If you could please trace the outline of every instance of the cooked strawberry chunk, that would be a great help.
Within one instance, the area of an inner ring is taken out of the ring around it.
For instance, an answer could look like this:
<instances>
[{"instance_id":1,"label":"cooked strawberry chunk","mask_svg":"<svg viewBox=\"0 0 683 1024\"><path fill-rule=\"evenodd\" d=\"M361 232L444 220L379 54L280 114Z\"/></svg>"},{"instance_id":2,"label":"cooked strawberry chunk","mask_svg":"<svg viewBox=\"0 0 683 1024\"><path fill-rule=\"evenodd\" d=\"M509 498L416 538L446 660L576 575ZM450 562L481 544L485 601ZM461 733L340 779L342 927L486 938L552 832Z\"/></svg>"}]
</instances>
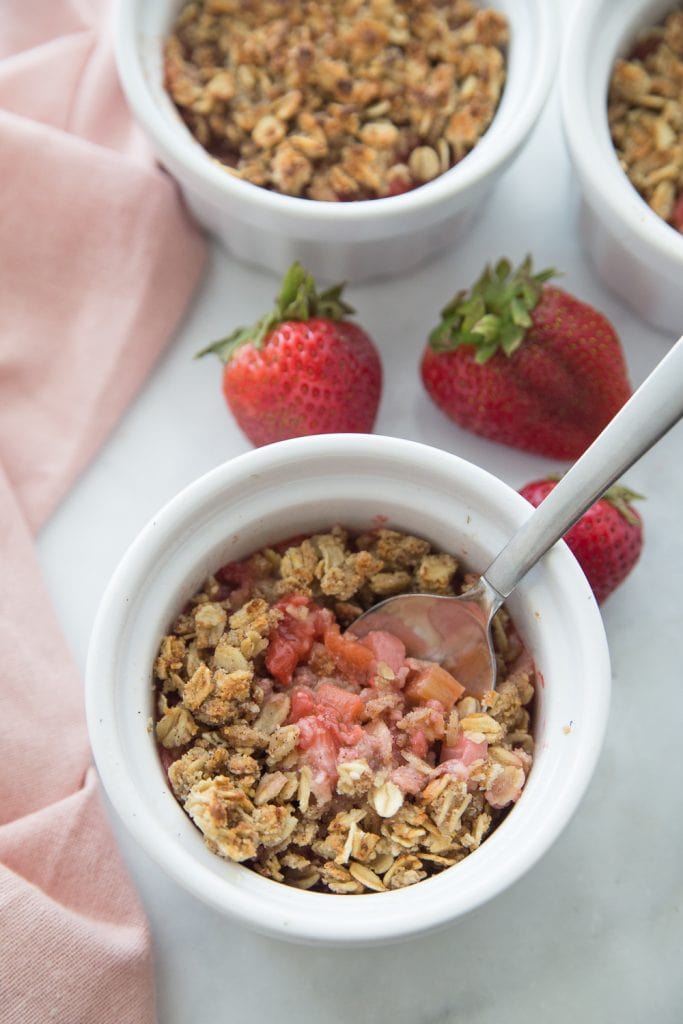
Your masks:
<instances>
[{"instance_id":1,"label":"cooked strawberry chunk","mask_svg":"<svg viewBox=\"0 0 683 1024\"><path fill-rule=\"evenodd\" d=\"M292 691L290 713L288 719L289 723L299 723L304 719L310 724L303 728L312 729L310 722L317 721L322 729L334 739L337 749L341 744L350 745L358 742L364 730L357 723L364 709L363 701L358 695L329 683L322 683L314 689L306 686L295 686Z\"/></svg>"},{"instance_id":2,"label":"cooked strawberry chunk","mask_svg":"<svg viewBox=\"0 0 683 1024\"><path fill-rule=\"evenodd\" d=\"M291 690L290 701L290 712L288 718L288 723L294 723L299 721L299 719L316 714L317 710L317 705L314 693L310 688L301 686L296 686Z\"/></svg>"},{"instance_id":3,"label":"cooked strawberry chunk","mask_svg":"<svg viewBox=\"0 0 683 1024\"><path fill-rule=\"evenodd\" d=\"M313 751L312 757L318 766L324 767L332 773L336 775L336 758L338 750L338 744L334 729L329 723L319 716L306 716L298 721L299 733L298 747L303 751Z\"/></svg>"},{"instance_id":4,"label":"cooked strawberry chunk","mask_svg":"<svg viewBox=\"0 0 683 1024\"><path fill-rule=\"evenodd\" d=\"M425 704L432 700L438 701L446 711L450 710L454 704L465 692L465 688L448 672L442 667L434 663L422 662L412 659L408 662L415 669L409 678L405 691L406 698L410 704Z\"/></svg>"},{"instance_id":5,"label":"cooked strawberry chunk","mask_svg":"<svg viewBox=\"0 0 683 1024\"><path fill-rule=\"evenodd\" d=\"M342 722L356 722L360 720L364 709L364 704L359 695L332 684L322 682L315 691L315 698L323 707L331 712Z\"/></svg>"},{"instance_id":6,"label":"cooked strawberry chunk","mask_svg":"<svg viewBox=\"0 0 683 1024\"><path fill-rule=\"evenodd\" d=\"M266 666L271 675L285 685L289 684L294 670L300 661L309 653L312 642L312 635L307 632L305 625L298 620L287 618L278 623L271 635L269 645L266 655Z\"/></svg>"},{"instance_id":7,"label":"cooked strawberry chunk","mask_svg":"<svg viewBox=\"0 0 683 1024\"><path fill-rule=\"evenodd\" d=\"M406 652L405 646L399 638L384 630L376 630L369 633L359 641L371 650L377 663L382 662L392 670L397 675L405 664Z\"/></svg>"},{"instance_id":8,"label":"cooked strawberry chunk","mask_svg":"<svg viewBox=\"0 0 683 1024\"><path fill-rule=\"evenodd\" d=\"M294 670L300 662L307 658L315 640L324 634L333 618L331 612L316 605L303 595L290 595L276 603L275 608L282 613L282 618L270 632L269 643L265 658L267 668L271 675L286 686L290 684Z\"/></svg>"}]
</instances>

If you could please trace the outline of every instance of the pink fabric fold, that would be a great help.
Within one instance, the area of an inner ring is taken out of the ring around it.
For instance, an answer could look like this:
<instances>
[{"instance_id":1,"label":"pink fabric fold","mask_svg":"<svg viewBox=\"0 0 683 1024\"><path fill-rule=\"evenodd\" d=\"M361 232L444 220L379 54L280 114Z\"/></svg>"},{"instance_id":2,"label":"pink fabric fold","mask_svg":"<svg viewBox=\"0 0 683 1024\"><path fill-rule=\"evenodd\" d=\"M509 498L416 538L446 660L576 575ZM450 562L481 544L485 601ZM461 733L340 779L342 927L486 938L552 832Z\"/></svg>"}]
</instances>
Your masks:
<instances>
[{"instance_id":1,"label":"pink fabric fold","mask_svg":"<svg viewBox=\"0 0 683 1024\"><path fill-rule=\"evenodd\" d=\"M61 635L42 580L32 538L114 426L177 328L201 274L205 252L203 238L187 217L173 182L157 168L127 109L118 84L112 55L108 3L86 0L9 0L0 6L0 592L0 720L2 724L2 770L0 774L0 1022L23 1024L52 1020L73 1024L148 1024L155 1020L150 938L141 905L118 854L100 800L84 722L82 682Z\"/></svg>"}]
</instances>

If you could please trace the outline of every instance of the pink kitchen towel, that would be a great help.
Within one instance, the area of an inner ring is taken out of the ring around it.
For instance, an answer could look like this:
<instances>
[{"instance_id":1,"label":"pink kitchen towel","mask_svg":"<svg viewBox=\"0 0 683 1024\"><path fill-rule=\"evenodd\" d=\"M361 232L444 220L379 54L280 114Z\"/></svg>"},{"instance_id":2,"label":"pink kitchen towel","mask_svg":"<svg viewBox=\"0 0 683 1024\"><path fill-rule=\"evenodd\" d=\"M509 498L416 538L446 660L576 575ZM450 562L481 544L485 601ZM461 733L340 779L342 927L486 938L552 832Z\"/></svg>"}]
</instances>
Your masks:
<instances>
[{"instance_id":1,"label":"pink kitchen towel","mask_svg":"<svg viewBox=\"0 0 683 1024\"><path fill-rule=\"evenodd\" d=\"M204 240L186 216L173 182L157 168L131 118L118 85L112 54L109 4L99 0L5 0L0 6L0 724L2 739L0 793L0 1023L147 1024L155 1020L150 940L140 903L118 855L100 801L85 728L81 681L62 637L41 578L32 538L98 449L172 337L201 275L205 253Z\"/></svg>"}]
</instances>

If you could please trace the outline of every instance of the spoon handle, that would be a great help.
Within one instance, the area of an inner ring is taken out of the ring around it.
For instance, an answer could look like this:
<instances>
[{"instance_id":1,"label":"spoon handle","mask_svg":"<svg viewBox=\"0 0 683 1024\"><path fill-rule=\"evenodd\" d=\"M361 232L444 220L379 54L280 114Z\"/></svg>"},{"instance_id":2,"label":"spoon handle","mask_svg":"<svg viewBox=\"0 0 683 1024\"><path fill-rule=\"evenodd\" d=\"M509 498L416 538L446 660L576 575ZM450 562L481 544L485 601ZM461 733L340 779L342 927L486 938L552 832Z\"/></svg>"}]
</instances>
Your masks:
<instances>
[{"instance_id":1,"label":"spoon handle","mask_svg":"<svg viewBox=\"0 0 683 1024\"><path fill-rule=\"evenodd\" d=\"M484 573L484 578L504 600L520 580L539 559L622 474L627 470L683 416L683 337L681 337L586 451L573 465L514 535Z\"/></svg>"}]
</instances>

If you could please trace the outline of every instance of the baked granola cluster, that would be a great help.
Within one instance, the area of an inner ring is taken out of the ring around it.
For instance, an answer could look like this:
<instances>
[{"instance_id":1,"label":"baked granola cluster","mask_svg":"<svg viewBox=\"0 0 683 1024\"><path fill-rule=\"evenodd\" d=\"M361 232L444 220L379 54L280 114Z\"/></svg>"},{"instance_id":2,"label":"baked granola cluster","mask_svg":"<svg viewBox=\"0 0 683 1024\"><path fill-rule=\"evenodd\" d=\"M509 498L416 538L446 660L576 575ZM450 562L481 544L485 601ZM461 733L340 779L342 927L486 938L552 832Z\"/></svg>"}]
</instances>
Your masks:
<instances>
[{"instance_id":1,"label":"baked granola cluster","mask_svg":"<svg viewBox=\"0 0 683 1024\"><path fill-rule=\"evenodd\" d=\"M663 25L652 28L641 34L629 58L617 60L610 82L608 116L612 138L621 164L631 183L655 212L679 231L683 231L683 7L670 13Z\"/></svg>"},{"instance_id":2,"label":"baked granola cluster","mask_svg":"<svg viewBox=\"0 0 683 1024\"><path fill-rule=\"evenodd\" d=\"M479 9L469 0L293 0L285 5L277 0L194 0L183 8L165 45L165 85L195 139L232 174L251 183L292 196L327 201L357 200L397 195L431 180L461 160L475 145L491 123L504 87L508 27L505 17L495 10Z\"/></svg>"},{"instance_id":3,"label":"baked granola cluster","mask_svg":"<svg viewBox=\"0 0 683 1024\"><path fill-rule=\"evenodd\" d=\"M451 555L433 551L426 540L384 528L353 536L337 526L330 531L257 552L244 561L223 566L192 599L162 640L154 668L157 691L156 737L173 791L213 852L277 881L303 889L352 894L390 890L413 884L462 860L484 840L520 795L532 763L533 742L530 727L533 666L503 608L493 624L499 674L498 689L477 700L440 667L411 659L397 638L378 632L358 641L340 628L383 597L404 592L457 593L473 583Z\"/></svg>"}]
</instances>

